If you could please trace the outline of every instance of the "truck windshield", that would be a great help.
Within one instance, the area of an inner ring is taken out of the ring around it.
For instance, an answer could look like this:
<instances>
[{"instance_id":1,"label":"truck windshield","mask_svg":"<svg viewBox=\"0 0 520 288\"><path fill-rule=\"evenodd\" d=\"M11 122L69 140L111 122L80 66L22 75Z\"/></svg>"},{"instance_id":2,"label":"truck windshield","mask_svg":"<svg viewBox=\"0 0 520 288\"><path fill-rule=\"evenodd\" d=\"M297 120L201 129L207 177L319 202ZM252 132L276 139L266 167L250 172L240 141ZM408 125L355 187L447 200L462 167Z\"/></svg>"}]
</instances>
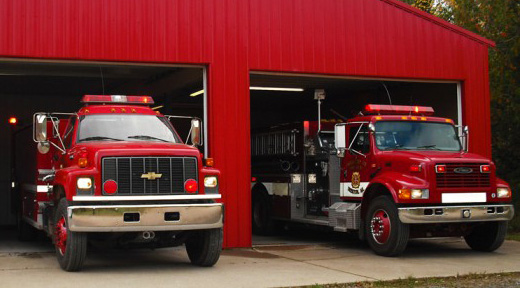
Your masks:
<instances>
[{"instance_id":1,"label":"truck windshield","mask_svg":"<svg viewBox=\"0 0 520 288\"><path fill-rule=\"evenodd\" d=\"M78 135L78 142L97 141L152 141L174 143L182 143L166 118L153 115L104 114L98 114L96 115L81 116L80 121Z\"/></svg>"},{"instance_id":2,"label":"truck windshield","mask_svg":"<svg viewBox=\"0 0 520 288\"><path fill-rule=\"evenodd\" d=\"M427 150L450 151L461 151L461 146L454 126L448 123L424 122L396 121L381 121L375 123L375 142L378 149L383 150Z\"/></svg>"}]
</instances>

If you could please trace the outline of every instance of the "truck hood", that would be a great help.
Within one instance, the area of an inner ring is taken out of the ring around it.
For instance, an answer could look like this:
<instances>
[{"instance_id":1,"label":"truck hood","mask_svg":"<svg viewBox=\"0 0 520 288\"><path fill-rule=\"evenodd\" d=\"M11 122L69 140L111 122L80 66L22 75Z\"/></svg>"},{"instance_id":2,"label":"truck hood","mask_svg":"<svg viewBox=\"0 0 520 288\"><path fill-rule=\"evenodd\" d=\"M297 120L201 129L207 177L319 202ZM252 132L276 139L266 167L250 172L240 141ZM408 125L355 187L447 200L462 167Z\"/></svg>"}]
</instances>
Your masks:
<instances>
[{"instance_id":1,"label":"truck hood","mask_svg":"<svg viewBox=\"0 0 520 288\"><path fill-rule=\"evenodd\" d=\"M140 142L136 141L106 142L98 141L100 142L95 142L81 143L76 146L76 153L81 154L87 153L88 158L94 158L99 159L108 156L186 156L199 157L200 153L198 149L192 146L178 143L164 143L152 141L144 141Z\"/></svg>"},{"instance_id":2,"label":"truck hood","mask_svg":"<svg viewBox=\"0 0 520 288\"><path fill-rule=\"evenodd\" d=\"M413 161L422 162L447 163L454 162L461 163L468 162L466 163L475 162L490 163L491 161L489 159L474 153L449 152L443 151L419 151L397 150L390 151L383 151L382 154L384 159L389 161L403 159L401 160L409 159Z\"/></svg>"}]
</instances>

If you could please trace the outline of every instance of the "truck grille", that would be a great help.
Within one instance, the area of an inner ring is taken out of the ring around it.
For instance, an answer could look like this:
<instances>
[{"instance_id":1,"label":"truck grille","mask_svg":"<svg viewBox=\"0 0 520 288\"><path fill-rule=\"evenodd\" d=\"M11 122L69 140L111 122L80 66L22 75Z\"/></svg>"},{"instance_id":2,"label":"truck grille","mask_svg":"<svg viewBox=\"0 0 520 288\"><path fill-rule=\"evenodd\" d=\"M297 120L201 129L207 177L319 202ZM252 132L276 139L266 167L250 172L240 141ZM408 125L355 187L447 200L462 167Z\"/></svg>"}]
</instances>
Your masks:
<instances>
[{"instance_id":1,"label":"truck grille","mask_svg":"<svg viewBox=\"0 0 520 288\"><path fill-rule=\"evenodd\" d=\"M479 187L490 187L490 173L480 173L480 165L488 165L488 163L439 163L436 165L446 165L446 173L436 173L437 188L462 188L466 187L470 188ZM454 170L458 168L469 168L473 171L470 173L456 173Z\"/></svg>"},{"instance_id":2,"label":"truck grille","mask_svg":"<svg viewBox=\"0 0 520 288\"><path fill-rule=\"evenodd\" d=\"M189 179L193 179L197 180L197 159L192 157L106 157L102 159L102 183L108 180L113 180L117 182L118 188L117 195L160 194L185 194L184 185L185 181ZM142 178L142 175L152 173L161 174L161 178L151 179ZM107 194L105 192L103 187L103 194Z\"/></svg>"}]
</instances>

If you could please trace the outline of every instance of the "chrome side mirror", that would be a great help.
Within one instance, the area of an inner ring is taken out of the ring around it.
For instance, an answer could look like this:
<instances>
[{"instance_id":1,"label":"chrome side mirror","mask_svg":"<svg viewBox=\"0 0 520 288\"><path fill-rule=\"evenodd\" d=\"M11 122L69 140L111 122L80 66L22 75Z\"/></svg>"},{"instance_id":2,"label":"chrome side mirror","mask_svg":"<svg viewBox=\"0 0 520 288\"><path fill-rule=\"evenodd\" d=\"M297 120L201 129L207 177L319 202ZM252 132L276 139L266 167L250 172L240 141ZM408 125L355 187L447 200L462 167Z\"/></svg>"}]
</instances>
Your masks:
<instances>
[{"instance_id":1,"label":"chrome side mirror","mask_svg":"<svg viewBox=\"0 0 520 288\"><path fill-rule=\"evenodd\" d=\"M464 146L464 151L467 152L469 151L469 128L466 124L463 128L463 136L465 141Z\"/></svg>"},{"instance_id":2,"label":"chrome side mirror","mask_svg":"<svg viewBox=\"0 0 520 288\"><path fill-rule=\"evenodd\" d=\"M197 119L192 119L191 122L191 141L192 145L196 146L200 146L201 142L201 121Z\"/></svg>"},{"instance_id":3,"label":"chrome side mirror","mask_svg":"<svg viewBox=\"0 0 520 288\"><path fill-rule=\"evenodd\" d=\"M35 140L38 142L46 142L48 138L47 137L47 116L44 114L35 114L34 119L34 125L33 123L35 130Z\"/></svg>"},{"instance_id":4,"label":"chrome side mirror","mask_svg":"<svg viewBox=\"0 0 520 288\"><path fill-rule=\"evenodd\" d=\"M335 125L335 147L337 151L337 153L339 157L344 157L344 154L347 147L346 146L346 125L344 124L339 124Z\"/></svg>"}]
</instances>

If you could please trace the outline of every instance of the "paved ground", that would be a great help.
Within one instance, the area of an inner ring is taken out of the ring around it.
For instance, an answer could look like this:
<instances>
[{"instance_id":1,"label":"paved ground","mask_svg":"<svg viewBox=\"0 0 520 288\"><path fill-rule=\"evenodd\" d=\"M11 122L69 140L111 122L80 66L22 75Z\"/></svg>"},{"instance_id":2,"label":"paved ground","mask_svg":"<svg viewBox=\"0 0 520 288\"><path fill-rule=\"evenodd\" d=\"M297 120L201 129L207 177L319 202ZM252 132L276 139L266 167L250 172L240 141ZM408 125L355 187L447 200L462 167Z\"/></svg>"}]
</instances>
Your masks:
<instances>
[{"instance_id":1,"label":"paved ground","mask_svg":"<svg viewBox=\"0 0 520 288\"><path fill-rule=\"evenodd\" d=\"M84 270L78 273L67 273L61 271L54 257L50 243L45 240L30 244L21 244L14 239L12 232L0 231L0 287L42 287L43 282L47 287L92 287L97 284L106 287L227 287L273 287L350 282L369 280L384 280L410 277L453 276L458 274L506 272L520 271L520 242L508 241L496 253L479 253L469 250L461 239L449 239L413 241L404 255L398 258L387 258L375 256L368 248L354 239L342 235L317 232L296 232L282 237L270 238L255 238L256 248L226 250L214 268L203 268L191 266L183 248L151 250L132 250L90 251Z\"/></svg>"}]
</instances>

